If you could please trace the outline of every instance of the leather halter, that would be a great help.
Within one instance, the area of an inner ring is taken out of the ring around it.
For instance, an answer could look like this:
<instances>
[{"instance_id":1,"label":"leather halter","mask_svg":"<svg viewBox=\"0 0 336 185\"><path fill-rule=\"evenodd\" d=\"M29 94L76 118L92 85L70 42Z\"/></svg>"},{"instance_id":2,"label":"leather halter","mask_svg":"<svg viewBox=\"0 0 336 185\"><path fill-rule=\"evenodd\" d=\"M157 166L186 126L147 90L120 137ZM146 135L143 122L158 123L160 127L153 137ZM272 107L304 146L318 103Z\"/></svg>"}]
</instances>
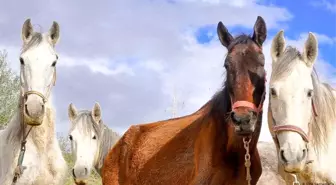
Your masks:
<instances>
[{"instance_id":1,"label":"leather halter","mask_svg":"<svg viewBox=\"0 0 336 185\"><path fill-rule=\"evenodd\" d=\"M277 133L284 131L296 132L296 133L300 134L300 135L306 143L309 143L310 139L310 132L308 133L307 134L304 130L297 126L288 124L284 125L276 125L276 123L272 114L273 128L272 127L274 134L273 138L277 141L277 145L279 144L277 138ZM312 108L315 120L318 115L313 100L312 101Z\"/></svg>"},{"instance_id":2,"label":"leather halter","mask_svg":"<svg viewBox=\"0 0 336 185\"><path fill-rule=\"evenodd\" d=\"M232 111L234 111L241 107L245 107L249 108L253 110L258 114L261 112L262 112L263 107L263 103L265 99L266 93L266 84L264 88L264 89L261 99L261 100L258 106L258 108L254 103L247 101L237 101L233 103L232 104ZM265 70L264 80L265 80L265 85L266 83L267 81L266 75L266 71Z\"/></svg>"},{"instance_id":3,"label":"leather halter","mask_svg":"<svg viewBox=\"0 0 336 185\"><path fill-rule=\"evenodd\" d=\"M24 120L25 114L24 110L25 108L24 102L28 95L34 94L42 98L44 104L45 103L46 103L50 94L51 90L51 85L49 85L45 96L41 93L37 91L32 91L34 90L23 92L23 90L21 87L21 94L19 106L20 114L21 118L20 119L20 123L23 131L22 132L22 138L19 156L18 159L17 165L14 171L14 177L13 175L12 185L16 184L17 181L23 173L26 168L26 167L22 165L23 162L26 149L26 145L27 139L31 130L33 126L37 126L38 124L32 125L26 134L25 119ZM55 86L56 80L56 67L55 67L52 81L52 85ZM22 78L20 78L20 82L22 86Z\"/></svg>"},{"instance_id":4,"label":"leather halter","mask_svg":"<svg viewBox=\"0 0 336 185\"><path fill-rule=\"evenodd\" d=\"M306 143L307 155L306 165L307 164L312 163L314 160L312 154L309 153L311 153L310 146L311 132L306 133L304 130L297 126L293 125L285 124L287 125L276 125L276 122L271 111L269 111L269 113L271 117L273 123L273 127L270 129L272 130L271 134L275 144L278 150L280 149L280 146L279 141L277 135L279 132L286 131L294 132L299 134ZM312 100L312 109L314 116L314 120L318 116L313 99Z\"/></svg>"}]
</instances>

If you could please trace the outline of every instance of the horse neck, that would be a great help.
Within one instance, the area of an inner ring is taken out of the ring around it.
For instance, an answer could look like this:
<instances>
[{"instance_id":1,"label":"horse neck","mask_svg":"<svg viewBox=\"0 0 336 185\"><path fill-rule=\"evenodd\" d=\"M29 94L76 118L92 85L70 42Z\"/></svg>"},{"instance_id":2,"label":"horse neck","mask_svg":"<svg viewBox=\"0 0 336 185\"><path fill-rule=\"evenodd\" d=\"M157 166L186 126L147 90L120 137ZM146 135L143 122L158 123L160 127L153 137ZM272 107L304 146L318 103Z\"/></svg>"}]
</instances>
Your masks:
<instances>
[{"instance_id":1,"label":"horse neck","mask_svg":"<svg viewBox=\"0 0 336 185\"><path fill-rule=\"evenodd\" d=\"M233 128L230 123L226 122L229 120L225 117L227 111L210 111L205 115L198 119L201 121L195 123L200 129L196 137L203 140L197 143L198 151L202 151L201 155L205 153L212 153L206 156L211 156L210 161L222 171L225 175L224 179L226 182L234 184L236 181L242 184L244 182L245 185L246 171L245 162L247 162L245 159L246 149L245 151L243 139L244 138L236 136ZM250 156L250 174L253 179L257 179L260 177L262 169L261 167L261 163L256 147L260 131L261 127L257 127L249 145L249 149L248 153ZM261 114L258 120L260 125L261 121Z\"/></svg>"},{"instance_id":2,"label":"horse neck","mask_svg":"<svg viewBox=\"0 0 336 185\"><path fill-rule=\"evenodd\" d=\"M114 132L106 126L104 124L103 128L104 127L98 148L97 155L94 166L97 172L101 175L101 169L102 169L105 157L113 146L117 141L120 137L117 133Z\"/></svg>"}]
</instances>

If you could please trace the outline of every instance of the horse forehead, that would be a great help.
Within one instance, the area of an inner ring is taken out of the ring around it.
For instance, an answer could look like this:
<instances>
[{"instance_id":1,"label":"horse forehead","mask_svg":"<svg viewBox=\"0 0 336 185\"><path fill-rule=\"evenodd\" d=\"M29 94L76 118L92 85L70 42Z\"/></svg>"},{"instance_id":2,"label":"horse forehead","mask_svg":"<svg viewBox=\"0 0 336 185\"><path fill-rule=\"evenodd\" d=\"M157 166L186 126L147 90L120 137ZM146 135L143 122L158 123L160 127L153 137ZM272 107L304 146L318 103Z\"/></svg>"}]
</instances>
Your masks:
<instances>
[{"instance_id":1,"label":"horse forehead","mask_svg":"<svg viewBox=\"0 0 336 185\"><path fill-rule=\"evenodd\" d=\"M231 51L231 55L235 56L234 55L242 54L246 55L245 54L256 52L254 53L261 53L261 49L255 44L254 43L250 43L248 44L238 44L233 47Z\"/></svg>"},{"instance_id":2,"label":"horse forehead","mask_svg":"<svg viewBox=\"0 0 336 185\"><path fill-rule=\"evenodd\" d=\"M43 42L37 45L38 46L33 46L27 50L23 53L22 52L21 56L24 57L28 58L32 60L39 60L52 59L57 57L55 55L56 53L54 49L49 43Z\"/></svg>"},{"instance_id":3,"label":"horse forehead","mask_svg":"<svg viewBox=\"0 0 336 185\"><path fill-rule=\"evenodd\" d=\"M256 44L239 44L233 48L230 53L231 60L230 61L235 64L236 67L239 67L239 69L247 69L253 65L255 68L254 64L259 60L258 55L263 53L261 51Z\"/></svg>"},{"instance_id":4,"label":"horse forehead","mask_svg":"<svg viewBox=\"0 0 336 185\"><path fill-rule=\"evenodd\" d=\"M302 68L296 68L287 75L283 75L283 77L275 80L271 80L270 85L271 87L275 87L276 88L280 91L293 92L298 92L313 87L313 83L311 77L310 71L308 71Z\"/></svg>"}]
</instances>

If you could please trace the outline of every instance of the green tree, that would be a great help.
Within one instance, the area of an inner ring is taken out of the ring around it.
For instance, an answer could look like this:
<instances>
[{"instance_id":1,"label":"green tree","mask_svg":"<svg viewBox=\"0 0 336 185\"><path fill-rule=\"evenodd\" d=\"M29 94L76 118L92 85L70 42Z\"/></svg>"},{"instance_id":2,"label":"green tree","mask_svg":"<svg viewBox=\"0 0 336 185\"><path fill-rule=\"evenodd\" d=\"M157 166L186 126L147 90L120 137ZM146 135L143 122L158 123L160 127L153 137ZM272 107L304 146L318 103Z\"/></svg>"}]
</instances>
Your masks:
<instances>
[{"instance_id":1,"label":"green tree","mask_svg":"<svg viewBox=\"0 0 336 185\"><path fill-rule=\"evenodd\" d=\"M4 51L0 51L0 128L6 125L9 121L13 115L18 103L19 91L20 83L19 76L12 71L9 66L8 63L7 53L6 50L2 50Z\"/></svg>"}]
</instances>

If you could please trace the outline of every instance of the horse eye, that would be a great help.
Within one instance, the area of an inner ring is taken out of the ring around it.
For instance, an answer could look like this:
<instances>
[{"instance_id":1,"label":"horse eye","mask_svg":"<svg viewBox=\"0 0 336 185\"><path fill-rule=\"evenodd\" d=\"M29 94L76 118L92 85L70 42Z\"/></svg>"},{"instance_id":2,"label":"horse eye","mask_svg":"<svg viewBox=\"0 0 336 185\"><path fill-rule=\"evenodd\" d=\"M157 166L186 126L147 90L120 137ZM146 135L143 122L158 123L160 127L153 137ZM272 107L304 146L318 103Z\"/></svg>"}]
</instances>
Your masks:
<instances>
[{"instance_id":1,"label":"horse eye","mask_svg":"<svg viewBox=\"0 0 336 185\"><path fill-rule=\"evenodd\" d=\"M69 135L69 140L72 141L73 140L72 135Z\"/></svg>"},{"instance_id":2,"label":"horse eye","mask_svg":"<svg viewBox=\"0 0 336 185\"><path fill-rule=\"evenodd\" d=\"M93 138L95 141L96 137L97 136L93 136L92 140Z\"/></svg>"},{"instance_id":3,"label":"horse eye","mask_svg":"<svg viewBox=\"0 0 336 185\"><path fill-rule=\"evenodd\" d=\"M54 67L55 67L57 62L55 61L54 61L51 66Z\"/></svg>"},{"instance_id":4,"label":"horse eye","mask_svg":"<svg viewBox=\"0 0 336 185\"><path fill-rule=\"evenodd\" d=\"M24 61L23 58L20 58L20 61L21 65L24 65Z\"/></svg>"},{"instance_id":5,"label":"horse eye","mask_svg":"<svg viewBox=\"0 0 336 185\"><path fill-rule=\"evenodd\" d=\"M225 61L224 67L227 69L228 67L228 65Z\"/></svg>"},{"instance_id":6,"label":"horse eye","mask_svg":"<svg viewBox=\"0 0 336 185\"><path fill-rule=\"evenodd\" d=\"M273 97L277 96L277 94L274 88L271 88L270 90L271 94Z\"/></svg>"},{"instance_id":7,"label":"horse eye","mask_svg":"<svg viewBox=\"0 0 336 185\"><path fill-rule=\"evenodd\" d=\"M311 98L313 95L313 91L311 90L309 90L307 94L307 97Z\"/></svg>"}]
</instances>

